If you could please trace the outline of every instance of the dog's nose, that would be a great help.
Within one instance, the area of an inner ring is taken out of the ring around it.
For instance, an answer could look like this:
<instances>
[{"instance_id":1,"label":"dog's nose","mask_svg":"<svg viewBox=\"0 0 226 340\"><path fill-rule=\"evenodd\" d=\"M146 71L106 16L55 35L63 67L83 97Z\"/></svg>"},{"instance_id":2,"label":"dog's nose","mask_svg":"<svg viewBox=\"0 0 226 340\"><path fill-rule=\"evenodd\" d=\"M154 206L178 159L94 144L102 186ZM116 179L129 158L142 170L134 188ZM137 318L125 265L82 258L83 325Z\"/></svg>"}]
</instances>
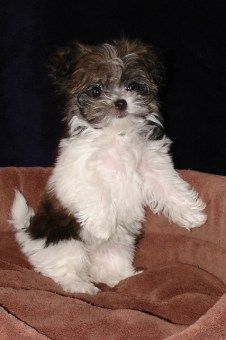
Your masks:
<instances>
[{"instance_id":1,"label":"dog's nose","mask_svg":"<svg viewBox=\"0 0 226 340\"><path fill-rule=\"evenodd\" d=\"M126 100L122 99L118 99L120 100L115 101L115 104L116 108L120 110L121 111L125 110L127 108L127 104Z\"/></svg>"}]
</instances>

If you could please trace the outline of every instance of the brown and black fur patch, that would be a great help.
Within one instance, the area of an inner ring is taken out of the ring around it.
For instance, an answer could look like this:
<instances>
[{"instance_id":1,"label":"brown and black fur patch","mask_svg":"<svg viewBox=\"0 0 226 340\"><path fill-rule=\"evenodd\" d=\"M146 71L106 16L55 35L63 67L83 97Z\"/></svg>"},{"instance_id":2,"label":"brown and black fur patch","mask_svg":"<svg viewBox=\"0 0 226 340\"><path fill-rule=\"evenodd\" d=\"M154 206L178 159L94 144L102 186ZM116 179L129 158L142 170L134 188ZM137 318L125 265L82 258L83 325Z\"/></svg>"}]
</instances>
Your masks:
<instances>
[{"instance_id":1,"label":"brown and black fur patch","mask_svg":"<svg viewBox=\"0 0 226 340\"><path fill-rule=\"evenodd\" d=\"M56 244L60 241L65 240L75 239L80 240L79 231L80 233L80 225L76 218L65 209L61 205L57 198L50 194L46 193L40 205L36 214L31 218L29 227L28 227L27 231L32 239L45 239L45 245Z\"/></svg>"}]
</instances>

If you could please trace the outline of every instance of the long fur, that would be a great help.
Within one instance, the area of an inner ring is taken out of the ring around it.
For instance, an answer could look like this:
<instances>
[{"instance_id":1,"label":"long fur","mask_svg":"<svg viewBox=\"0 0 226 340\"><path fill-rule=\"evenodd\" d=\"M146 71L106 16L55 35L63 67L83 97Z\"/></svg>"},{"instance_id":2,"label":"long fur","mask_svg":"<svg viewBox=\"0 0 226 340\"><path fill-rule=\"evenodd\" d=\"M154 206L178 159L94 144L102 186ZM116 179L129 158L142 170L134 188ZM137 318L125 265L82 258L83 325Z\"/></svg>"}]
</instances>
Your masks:
<instances>
[{"instance_id":1,"label":"long fur","mask_svg":"<svg viewBox=\"0 0 226 340\"><path fill-rule=\"evenodd\" d=\"M100 109L104 112L104 106L109 105L118 98L126 100L128 108L119 119L116 113L101 115L93 125L90 104L88 110L89 118L85 119L84 115L76 114L68 117L69 135L60 142L59 156L47 186L48 199L41 207L36 216L18 191L12 209L12 223L16 230L16 236L22 250L28 257L35 269L59 283L65 291L95 294L100 290L94 284L102 282L114 287L119 281L137 273L133 265L136 239L140 235L142 223L145 217L145 206L150 207L154 213L162 213L170 220L188 229L202 225L207 220L203 210L205 206L192 187L183 181L175 170L169 152L170 140L164 135L157 139L155 131L162 127L155 99L144 99L140 94L132 93L117 85L113 91L93 104L95 105L94 116ZM52 241L46 236L55 233L55 228L60 228L59 239ZM116 61L113 67L122 67L123 61ZM74 232L65 232L70 227ZM127 59L135 57L130 55ZM113 54L112 49L107 48Z\"/></svg>"}]
</instances>

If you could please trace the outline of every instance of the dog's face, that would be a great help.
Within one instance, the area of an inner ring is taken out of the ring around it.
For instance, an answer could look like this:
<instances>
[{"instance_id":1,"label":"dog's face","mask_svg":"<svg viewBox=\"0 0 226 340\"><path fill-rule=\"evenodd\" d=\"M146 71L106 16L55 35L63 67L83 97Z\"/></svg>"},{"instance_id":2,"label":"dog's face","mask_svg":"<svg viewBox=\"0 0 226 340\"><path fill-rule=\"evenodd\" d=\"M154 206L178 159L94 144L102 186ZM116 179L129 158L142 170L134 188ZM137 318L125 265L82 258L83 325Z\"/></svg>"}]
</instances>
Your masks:
<instances>
[{"instance_id":1,"label":"dog's face","mask_svg":"<svg viewBox=\"0 0 226 340\"><path fill-rule=\"evenodd\" d=\"M106 126L116 119L120 119L127 116L141 117L145 118L150 113L158 113L157 93L161 77L162 67L151 46L148 46L138 41L131 42L124 40L120 40L110 44L104 44L96 46L88 46L75 43L69 48L62 50L55 54L52 60L52 73L56 82L68 96L67 117L69 121L75 115L83 119L94 127L100 128Z\"/></svg>"}]
</instances>

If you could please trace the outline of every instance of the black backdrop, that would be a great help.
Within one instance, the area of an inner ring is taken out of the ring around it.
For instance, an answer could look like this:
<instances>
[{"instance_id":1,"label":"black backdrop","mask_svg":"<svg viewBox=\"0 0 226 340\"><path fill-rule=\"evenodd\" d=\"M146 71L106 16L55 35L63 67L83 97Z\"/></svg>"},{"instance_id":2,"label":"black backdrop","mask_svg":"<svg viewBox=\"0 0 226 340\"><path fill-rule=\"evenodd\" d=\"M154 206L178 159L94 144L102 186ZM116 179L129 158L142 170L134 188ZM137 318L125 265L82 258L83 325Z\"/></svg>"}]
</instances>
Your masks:
<instances>
[{"instance_id":1,"label":"black backdrop","mask_svg":"<svg viewBox=\"0 0 226 340\"><path fill-rule=\"evenodd\" d=\"M172 151L177 168L185 168L226 175L226 132L225 41L225 14L226 6L224 1L200 0L176 0L122 1L114 0L95 1L81 0L73 1L45 0L9 1L2 0L0 4L0 63L1 67L0 136L0 166L45 166L53 164L56 147L61 131L60 116L59 109L44 65L45 56L54 46L63 45L74 39L91 43L107 41L123 35L130 38L136 37L159 46L165 52L168 75L162 97L166 131L173 141Z\"/></svg>"}]
</instances>

